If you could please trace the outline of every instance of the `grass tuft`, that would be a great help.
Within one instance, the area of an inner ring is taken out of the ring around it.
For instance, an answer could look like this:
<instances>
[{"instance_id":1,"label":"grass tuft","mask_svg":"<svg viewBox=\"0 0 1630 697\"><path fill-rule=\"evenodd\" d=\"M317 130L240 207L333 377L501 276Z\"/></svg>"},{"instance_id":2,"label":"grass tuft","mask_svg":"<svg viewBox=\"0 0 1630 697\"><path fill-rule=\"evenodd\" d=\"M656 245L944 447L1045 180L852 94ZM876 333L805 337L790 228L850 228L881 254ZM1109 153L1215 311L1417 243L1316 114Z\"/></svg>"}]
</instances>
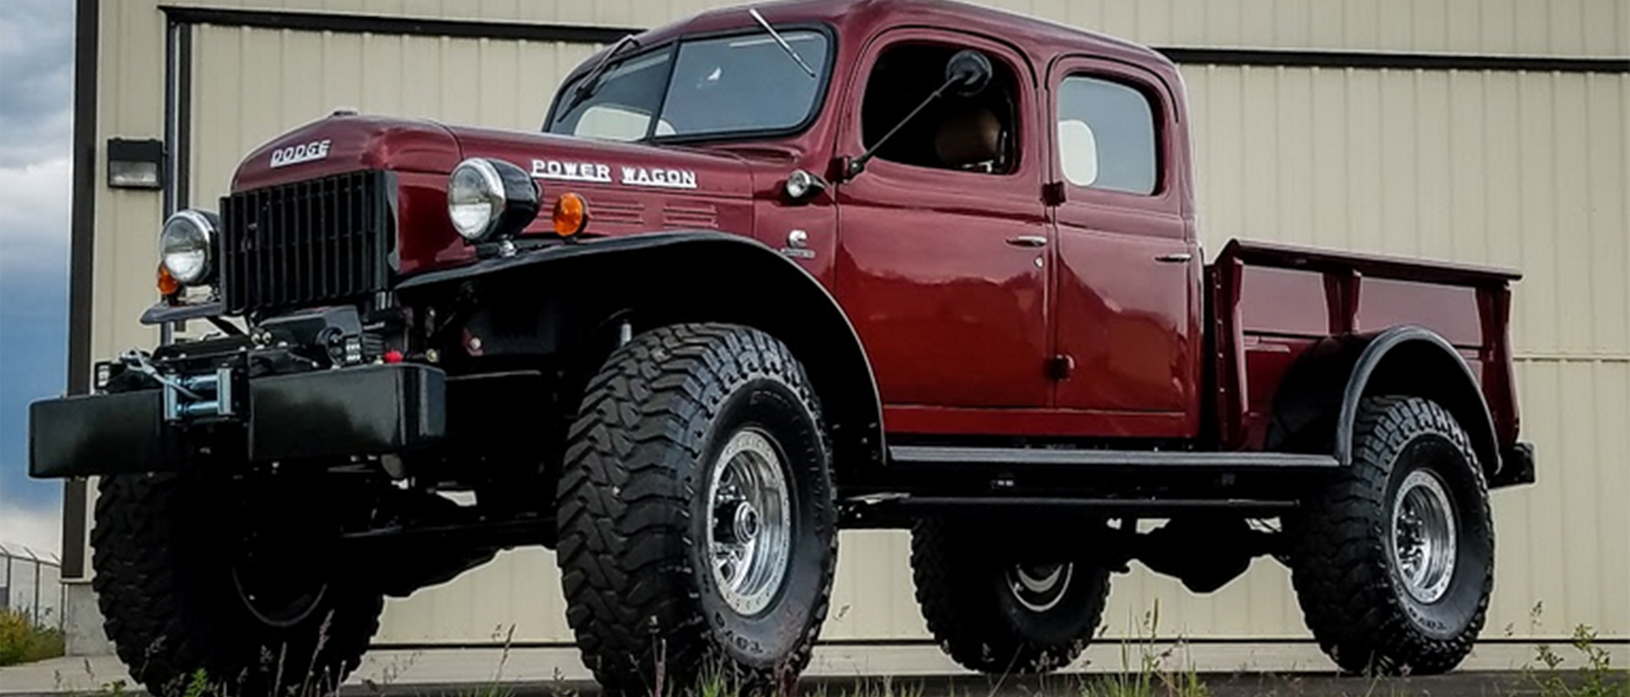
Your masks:
<instances>
[{"instance_id":1,"label":"grass tuft","mask_svg":"<svg viewBox=\"0 0 1630 697\"><path fill-rule=\"evenodd\" d=\"M64 656L64 636L61 630L38 623L26 612L14 609L0 609L0 666L8 666Z\"/></svg>"}]
</instances>

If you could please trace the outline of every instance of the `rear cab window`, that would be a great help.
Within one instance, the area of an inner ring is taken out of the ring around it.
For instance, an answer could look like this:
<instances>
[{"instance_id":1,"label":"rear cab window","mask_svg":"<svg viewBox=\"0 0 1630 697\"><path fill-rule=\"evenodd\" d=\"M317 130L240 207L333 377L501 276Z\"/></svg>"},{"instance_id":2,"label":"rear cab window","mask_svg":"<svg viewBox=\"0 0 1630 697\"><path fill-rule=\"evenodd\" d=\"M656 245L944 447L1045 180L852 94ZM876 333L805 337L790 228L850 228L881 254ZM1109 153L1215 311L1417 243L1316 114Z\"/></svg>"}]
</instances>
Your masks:
<instances>
[{"instance_id":1,"label":"rear cab window","mask_svg":"<svg viewBox=\"0 0 1630 697\"><path fill-rule=\"evenodd\" d=\"M1065 77L1059 84L1056 119L1058 158L1065 181L1077 187L1152 196L1159 189L1160 159L1155 107L1145 93L1127 84L1098 76L1076 74Z\"/></svg>"}]
</instances>

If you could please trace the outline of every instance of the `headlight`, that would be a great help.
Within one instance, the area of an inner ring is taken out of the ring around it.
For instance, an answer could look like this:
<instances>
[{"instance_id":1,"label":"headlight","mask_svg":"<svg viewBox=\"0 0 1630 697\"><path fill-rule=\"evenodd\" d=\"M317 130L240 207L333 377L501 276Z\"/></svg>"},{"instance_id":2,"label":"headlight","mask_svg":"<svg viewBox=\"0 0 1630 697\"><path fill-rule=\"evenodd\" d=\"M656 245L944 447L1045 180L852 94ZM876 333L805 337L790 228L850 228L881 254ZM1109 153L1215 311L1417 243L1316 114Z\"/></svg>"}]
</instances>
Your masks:
<instances>
[{"instance_id":1,"label":"headlight","mask_svg":"<svg viewBox=\"0 0 1630 697\"><path fill-rule=\"evenodd\" d=\"M161 261L174 279L184 285L193 285L208 282L213 272L213 242L219 221L214 214L195 210L182 210L172 215L163 226L160 239Z\"/></svg>"},{"instance_id":2,"label":"headlight","mask_svg":"<svg viewBox=\"0 0 1630 697\"><path fill-rule=\"evenodd\" d=\"M460 163L450 174L447 195L449 217L456 231L467 240L476 241L496 236L511 236L520 232L537 216L540 191L528 172L506 161L483 158L471 158Z\"/></svg>"}]
</instances>

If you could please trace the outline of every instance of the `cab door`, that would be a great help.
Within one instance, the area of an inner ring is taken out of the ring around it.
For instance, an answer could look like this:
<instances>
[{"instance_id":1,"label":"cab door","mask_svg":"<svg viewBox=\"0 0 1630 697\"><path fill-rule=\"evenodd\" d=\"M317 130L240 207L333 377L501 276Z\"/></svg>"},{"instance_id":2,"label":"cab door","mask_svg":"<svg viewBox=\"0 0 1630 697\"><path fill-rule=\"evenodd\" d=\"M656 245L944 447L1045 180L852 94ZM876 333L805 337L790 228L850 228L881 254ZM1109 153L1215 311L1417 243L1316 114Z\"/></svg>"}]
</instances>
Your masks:
<instances>
[{"instance_id":1,"label":"cab door","mask_svg":"<svg viewBox=\"0 0 1630 697\"><path fill-rule=\"evenodd\" d=\"M1046 408L1052 392L1045 365L1050 352L1048 258L1054 232L1039 194L1047 164L1041 140L1027 117L1038 107L1033 71L1023 57L986 38L955 31L913 28L887 31L867 46L851 77L836 155L856 158L943 80L945 60L959 48L978 48L994 62L996 77L978 98L951 97L937 102L912 119L863 172L836 187L840 227L836 268L837 293L873 363L890 430L917 432L986 432L1011 429L989 420L999 408ZM955 142L958 119L980 108L1005 114L1002 163L988 167L959 161L936 141L943 127Z\"/></svg>"},{"instance_id":2,"label":"cab door","mask_svg":"<svg viewBox=\"0 0 1630 697\"><path fill-rule=\"evenodd\" d=\"M1062 367L1054 399L1058 409L1092 412L1103 431L1131 437L1189 437L1197 432L1200 332L1198 311L1202 260L1193 232L1189 178L1184 167L1167 167L1189 148L1177 121L1171 90L1155 75L1140 68L1111 61L1080 57L1058 60L1049 70L1052 201L1057 228L1057 262L1054 299L1055 349Z\"/></svg>"}]
</instances>

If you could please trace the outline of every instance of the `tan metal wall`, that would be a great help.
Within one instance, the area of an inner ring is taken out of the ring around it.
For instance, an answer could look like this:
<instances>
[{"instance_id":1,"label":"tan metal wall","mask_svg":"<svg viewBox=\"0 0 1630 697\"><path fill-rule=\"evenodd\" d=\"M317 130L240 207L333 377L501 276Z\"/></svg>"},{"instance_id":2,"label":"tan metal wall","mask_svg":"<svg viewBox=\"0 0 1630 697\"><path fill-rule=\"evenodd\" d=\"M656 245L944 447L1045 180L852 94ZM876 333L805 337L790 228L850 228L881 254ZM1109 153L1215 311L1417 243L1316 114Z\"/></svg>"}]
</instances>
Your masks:
<instances>
[{"instance_id":1,"label":"tan metal wall","mask_svg":"<svg viewBox=\"0 0 1630 697\"><path fill-rule=\"evenodd\" d=\"M1213 252L1234 235L1515 266L1529 274L1517 289L1514 317L1525 435L1539 446L1542 484L1497 495L1497 593L1488 635L1557 635L1577 623L1595 624L1608 636L1630 637L1630 349L1630 203L1630 75L1251 68L1195 65L1183 69L1193 103L1204 241ZM194 48L193 201L200 206L220 195L242 153L280 132L345 104L370 112L535 129L559 76L593 49L586 45L199 27ZM1630 2L1623 0L1524 1L1424 0L1047 1L994 3L1167 46L1423 51L1572 56L1630 56ZM458 580L389 606L381 641L489 642L515 623L517 639L568 641L552 558L543 551L520 551ZM1175 582L1139 571L1118 579L1107 621L1121 635L1158 603L1163 633L1236 638L1305 637L1284 569L1260 559L1249 575L1210 597L1191 596ZM154 341L133 319L149 301L159 207L157 195L101 190L98 195L93 356ZM162 134L162 16L151 1L104 2L99 138ZM911 593L904 534L887 532L844 533L829 638L918 638L926 636ZM724 2L456 0L221 2L207 5L398 14L429 17L647 26ZM1543 626L1531 626L1528 610L1543 601Z\"/></svg>"}]
</instances>

